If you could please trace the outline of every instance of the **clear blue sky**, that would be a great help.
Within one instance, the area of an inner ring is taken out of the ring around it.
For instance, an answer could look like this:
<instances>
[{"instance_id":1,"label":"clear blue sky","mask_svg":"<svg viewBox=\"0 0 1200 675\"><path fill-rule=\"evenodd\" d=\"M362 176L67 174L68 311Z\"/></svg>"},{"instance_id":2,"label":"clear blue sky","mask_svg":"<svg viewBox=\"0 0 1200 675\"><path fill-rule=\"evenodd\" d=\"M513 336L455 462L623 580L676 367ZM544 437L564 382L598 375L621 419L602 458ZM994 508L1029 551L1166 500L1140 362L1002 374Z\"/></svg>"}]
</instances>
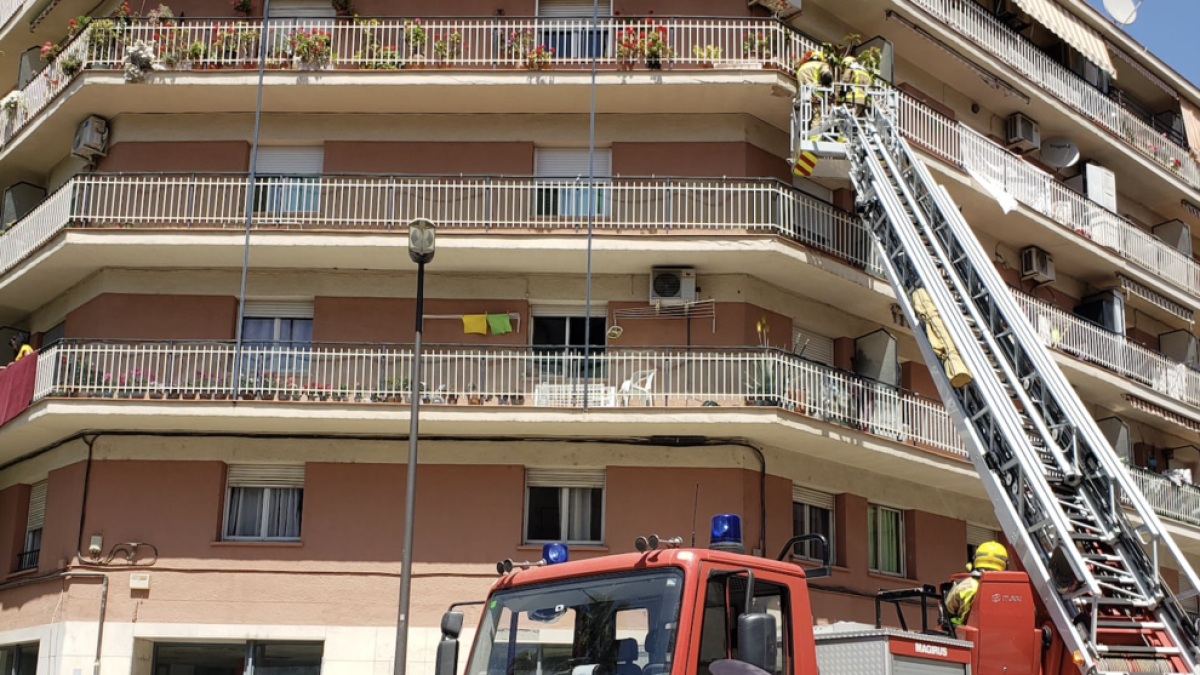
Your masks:
<instances>
[{"instance_id":1,"label":"clear blue sky","mask_svg":"<svg viewBox=\"0 0 1200 675\"><path fill-rule=\"evenodd\" d=\"M1137 20L1123 30L1195 85L1200 86L1200 0L1144 0L1138 12ZM1102 0L1086 0L1107 17Z\"/></svg>"}]
</instances>

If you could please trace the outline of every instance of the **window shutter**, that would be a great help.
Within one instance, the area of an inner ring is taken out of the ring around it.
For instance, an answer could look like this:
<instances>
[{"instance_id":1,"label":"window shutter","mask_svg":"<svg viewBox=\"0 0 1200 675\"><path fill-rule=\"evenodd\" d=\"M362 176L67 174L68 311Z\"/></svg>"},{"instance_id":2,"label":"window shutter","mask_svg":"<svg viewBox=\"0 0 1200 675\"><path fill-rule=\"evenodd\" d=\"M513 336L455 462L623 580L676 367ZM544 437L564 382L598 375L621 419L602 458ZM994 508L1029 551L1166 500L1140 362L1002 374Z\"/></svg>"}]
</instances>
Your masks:
<instances>
[{"instance_id":1,"label":"window shutter","mask_svg":"<svg viewBox=\"0 0 1200 675\"><path fill-rule=\"evenodd\" d=\"M987 542L997 540L998 536L996 531L990 528L975 525L968 523L966 527L967 539L967 544L973 546L977 546Z\"/></svg>"},{"instance_id":2,"label":"window shutter","mask_svg":"<svg viewBox=\"0 0 1200 675\"><path fill-rule=\"evenodd\" d=\"M255 166L257 172L267 174L299 175L312 176L321 175L323 168L324 150L323 146L259 146Z\"/></svg>"},{"instance_id":3,"label":"window shutter","mask_svg":"<svg viewBox=\"0 0 1200 675\"><path fill-rule=\"evenodd\" d=\"M605 469L560 469L530 468L526 467L526 487L591 488L603 488L605 484Z\"/></svg>"},{"instance_id":4,"label":"window shutter","mask_svg":"<svg viewBox=\"0 0 1200 675\"><path fill-rule=\"evenodd\" d=\"M227 470L227 487L304 488L305 465L272 465L230 464Z\"/></svg>"},{"instance_id":5,"label":"window shutter","mask_svg":"<svg viewBox=\"0 0 1200 675\"><path fill-rule=\"evenodd\" d=\"M793 502L797 502L833 511L835 502L834 495L793 484Z\"/></svg>"},{"instance_id":6,"label":"window shutter","mask_svg":"<svg viewBox=\"0 0 1200 675\"><path fill-rule=\"evenodd\" d=\"M795 328L793 332L793 352L801 355L805 359L832 366L834 362L834 339L800 328Z\"/></svg>"},{"instance_id":7,"label":"window shutter","mask_svg":"<svg viewBox=\"0 0 1200 675\"><path fill-rule=\"evenodd\" d=\"M594 15L593 0L538 0L538 16L545 18L590 18ZM597 11L600 17L605 17L611 15L611 0L599 0Z\"/></svg>"},{"instance_id":8,"label":"window shutter","mask_svg":"<svg viewBox=\"0 0 1200 675\"><path fill-rule=\"evenodd\" d=\"M531 316L562 317L582 317L587 315L585 302L531 302L530 307ZM595 317L607 317L607 303L592 301L590 316Z\"/></svg>"},{"instance_id":9,"label":"window shutter","mask_svg":"<svg viewBox=\"0 0 1200 675\"><path fill-rule=\"evenodd\" d=\"M27 531L37 530L43 528L47 494L48 481L41 481L31 485L27 523Z\"/></svg>"},{"instance_id":10,"label":"window shutter","mask_svg":"<svg viewBox=\"0 0 1200 675\"><path fill-rule=\"evenodd\" d=\"M537 148L535 154L535 175L544 177L564 179L572 179L581 178L586 180L589 174L589 148ZM594 153L594 176L598 179L611 177L611 148L597 148Z\"/></svg>"},{"instance_id":11,"label":"window shutter","mask_svg":"<svg viewBox=\"0 0 1200 675\"><path fill-rule=\"evenodd\" d=\"M287 318L310 319L314 317L314 306L312 302L277 301L267 300L246 300L244 316L248 318Z\"/></svg>"},{"instance_id":12,"label":"window shutter","mask_svg":"<svg viewBox=\"0 0 1200 675\"><path fill-rule=\"evenodd\" d=\"M273 0L271 7L271 18L336 18L336 12L329 0Z\"/></svg>"}]
</instances>

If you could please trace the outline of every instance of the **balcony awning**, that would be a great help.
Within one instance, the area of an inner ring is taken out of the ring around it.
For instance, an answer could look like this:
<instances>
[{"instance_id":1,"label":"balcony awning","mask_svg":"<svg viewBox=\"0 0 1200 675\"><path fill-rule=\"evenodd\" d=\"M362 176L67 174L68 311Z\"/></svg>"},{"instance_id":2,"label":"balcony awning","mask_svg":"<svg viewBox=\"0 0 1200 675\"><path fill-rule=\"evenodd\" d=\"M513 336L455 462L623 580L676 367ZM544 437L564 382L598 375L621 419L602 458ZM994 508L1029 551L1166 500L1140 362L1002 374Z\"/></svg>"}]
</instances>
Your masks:
<instances>
[{"instance_id":1,"label":"balcony awning","mask_svg":"<svg viewBox=\"0 0 1200 675\"><path fill-rule=\"evenodd\" d=\"M1060 38L1082 53L1084 57L1115 79L1116 71L1103 40L1100 35L1052 0L1014 0L1022 9Z\"/></svg>"},{"instance_id":2,"label":"balcony awning","mask_svg":"<svg viewBox=\"0 0 1200 675\"><path fill-rule=\"evenodd\" d=\"M1180 97L1181 110L1181 114L1184 123L1188 144L1193 157L1200 161L1200 110L1187 99Z\"/></svg>"}]
</instances>

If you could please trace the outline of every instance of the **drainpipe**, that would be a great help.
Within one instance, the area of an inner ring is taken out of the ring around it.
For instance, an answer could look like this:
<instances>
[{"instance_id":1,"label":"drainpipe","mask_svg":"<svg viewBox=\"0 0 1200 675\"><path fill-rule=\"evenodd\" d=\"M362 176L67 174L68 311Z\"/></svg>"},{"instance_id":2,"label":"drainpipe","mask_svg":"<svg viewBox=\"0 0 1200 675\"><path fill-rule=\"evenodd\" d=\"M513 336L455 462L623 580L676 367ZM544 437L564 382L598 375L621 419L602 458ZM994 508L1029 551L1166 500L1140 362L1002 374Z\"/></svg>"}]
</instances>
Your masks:
<instances>
[{"instance_id":1,"label":"drainpipe","mask_svg":"<svg viewBox=\"0 0 1200 675\"><path fill-rule=\"evenodd\" d=\"M102 650L102 641L106 616L107 598L109 586L108 574L92 572L68 572L62 575L66 578L98 578L102 580L102 595L100 604L93 670L93 675L100 675Z\"/></svg>"}]
</instances>

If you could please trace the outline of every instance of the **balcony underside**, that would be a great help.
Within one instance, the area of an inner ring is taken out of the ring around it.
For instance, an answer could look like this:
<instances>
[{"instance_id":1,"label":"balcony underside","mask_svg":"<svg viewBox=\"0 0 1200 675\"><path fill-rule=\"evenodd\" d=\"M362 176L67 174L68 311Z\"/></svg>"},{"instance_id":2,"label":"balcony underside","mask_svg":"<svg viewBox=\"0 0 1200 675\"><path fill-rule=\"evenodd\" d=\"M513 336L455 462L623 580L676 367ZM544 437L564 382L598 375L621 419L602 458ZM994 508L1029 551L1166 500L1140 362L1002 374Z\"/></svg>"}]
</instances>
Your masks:
<instances>
[{"instance_id":1,"label":"balcony underside","mask_svg":"<svg viewBox=\"0 0 1200 675\"><path fill-rule=\"evenodd\" d=\"M723 235L694 233L663 235L599 235L594 238L593 265L605 274L643 274L653 266L691 265L707 274L749 274L799 295L814 297L831 306L854 307L856 315L881 318L890 316L891 290L886 282L837 260L773 235ZM168 269L240 269L244 248L244 234L238 231L164 230L100 230L68 230L2 278L0 290L6 302L0 306L0 325L27 315L102 268ZM255 269L411 270L405 233L345 233L289 231L256 231L251 238L250 265ZM439 238L439 252L433 271L496 274L581 274L586 267L585 233L517 235L498 233L476 235L443 233Z\"/></svg>"},{"instance_id":2,"label":"balcony underside","mask_svg":"<svg viewBox=\"0 0 1200 675\"><path fill-rule=\"evenodd\" d=\"M544 71L506 70L300 71L266 71L262 106L266 113L391 114L587 113L590 108L590 73L580 68ZM177 71L152 73L144 84L127 84L119 71L89 71L82 74L0 151L0 185L46 174L69 153L76 126L91 114L110 119L123 113L202 114L254 112L258 74L256 70L228 69L211 71ZM596 101L598 114L748 114L783 130L788 128L795 83L777 70L599 71ZM211 119L195 118L198 125L211 124ZM180 129L177 138L186 138L188 129Z\"/></svg>"}]
</instances>

